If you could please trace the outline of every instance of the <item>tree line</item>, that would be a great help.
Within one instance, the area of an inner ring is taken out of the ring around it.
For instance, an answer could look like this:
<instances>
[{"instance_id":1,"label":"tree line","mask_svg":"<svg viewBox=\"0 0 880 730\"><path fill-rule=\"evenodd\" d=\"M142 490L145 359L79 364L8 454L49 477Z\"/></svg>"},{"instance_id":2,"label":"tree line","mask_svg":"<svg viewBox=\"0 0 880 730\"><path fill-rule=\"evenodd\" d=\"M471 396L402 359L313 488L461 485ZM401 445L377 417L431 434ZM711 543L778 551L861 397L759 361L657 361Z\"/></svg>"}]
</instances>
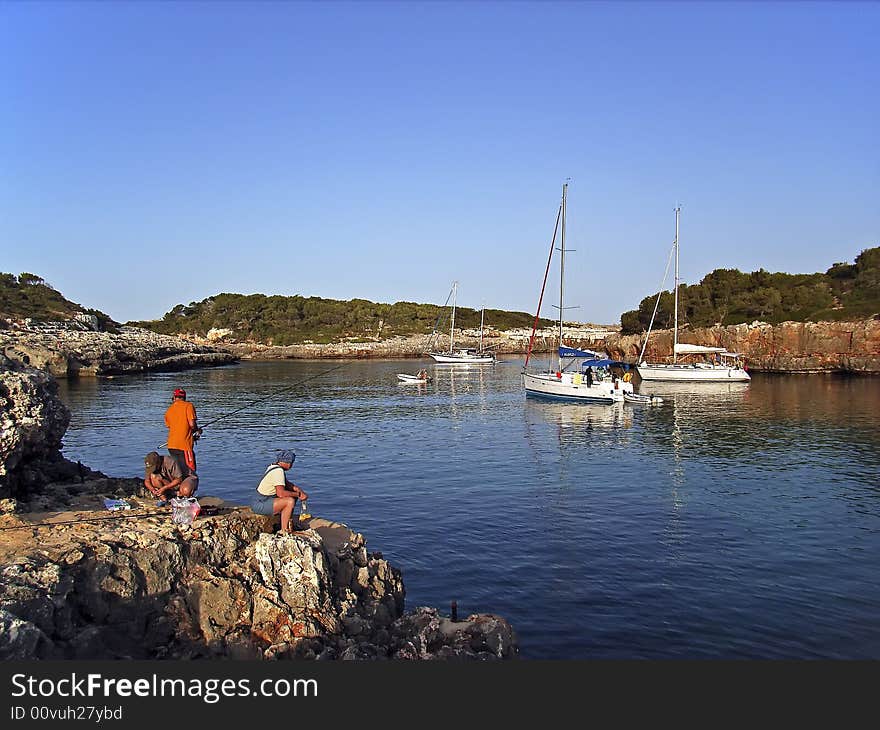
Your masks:
<instances>
[{"instance_id":1,"label":"tree line","mask_svg":"<svg viewBox=\"0 0 880 730\"><path fill-rule=\"evenodd\" d=\"M806 274L771 273L763 269L746 274L736 269L715 269L695 285L679 284L679 322L696 327L737 324L759 320L774 324L785 321L836 321L880 316L880 246L861 251L853 264L836 263L824 273ZM656 293L641 299L638 309L625 312L621 315L622 334L635 334L648 330L657 297ZM654 327L663 329L674 326L674 291L661 292Z\"/></svg>"},{"instance_id":2,"label":"tree line","mask_svg":"<svg viewBox=\"0 0 880 730\"><path fill-rule=\"evenodd\" d=\"M30 318L41 321L65 321L80 313L96 315L101 330L113 332L117 329L118 323L101 311L84 307L67 299L50 284L35 274L24 272L17 276L10 273L0 272L0 327L6 326L4 320Z\"/></svg>"},{"instance_id":3,"label":"tree line","mask_svg":"<svg viewBox=\"0 0 880 730\"><path fill-rule=\"evenodd\" d=\"M448 325L450 307L409 302L376 303L360 298L345 301L313 297L253 294L222 293L197 302L177 305L159 320L128 323L164 334L192 334L204 336L210 329L229 329L236 340L282 345L300 343L307 340L317 343L335 342L347 337L385 339L395 336L428 335L438 326L441 330ZM504 329L531 327L535 316L527 313L485 309L485 328ZM457 306L455 328L479 328L481 311ZM551 323L547 320L541 320L541 327Z\"/></svg>"}]
</instances>

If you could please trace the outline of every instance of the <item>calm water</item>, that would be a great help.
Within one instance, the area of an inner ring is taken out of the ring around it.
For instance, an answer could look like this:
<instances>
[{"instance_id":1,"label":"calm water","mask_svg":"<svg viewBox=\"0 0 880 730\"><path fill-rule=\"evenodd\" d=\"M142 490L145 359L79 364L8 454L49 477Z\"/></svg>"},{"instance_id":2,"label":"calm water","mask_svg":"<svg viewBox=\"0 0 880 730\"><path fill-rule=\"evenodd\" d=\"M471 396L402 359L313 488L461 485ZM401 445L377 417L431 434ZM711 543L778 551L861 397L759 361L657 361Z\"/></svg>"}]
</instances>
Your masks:
<instances>
[{"instance_id":1,"label":"calm water","mask_svg":"<svg viewBox=\"0 0 880 730\"><path fill-rule=\"evenodd\" d=\"M819 376L755 376L751 384L645 387L643 391L665 395L663 406L592 406L525 399L519 379L521 359L478 367L430 366L435 382L426 386L397 385L396 372L415 372L423 363L412 361L356 361L304 384L297 383L339 364L323 362L246 363L226 368L62 383L62 394L74 412L64 454L114 476L141 475L143 454L166 440L163 415L174 387L185 386L203 424L269 394L279 394L208 427L197 447L202 495L214 494L245 503L277 448L293 447L298 455L291 477L311 493L310 512L348 523L404 572L408 608L429 604L445 610L457 599L460 613L496 612L511 620L527 658L880 658L880 379Z\"/></svg>"}]
</instances>

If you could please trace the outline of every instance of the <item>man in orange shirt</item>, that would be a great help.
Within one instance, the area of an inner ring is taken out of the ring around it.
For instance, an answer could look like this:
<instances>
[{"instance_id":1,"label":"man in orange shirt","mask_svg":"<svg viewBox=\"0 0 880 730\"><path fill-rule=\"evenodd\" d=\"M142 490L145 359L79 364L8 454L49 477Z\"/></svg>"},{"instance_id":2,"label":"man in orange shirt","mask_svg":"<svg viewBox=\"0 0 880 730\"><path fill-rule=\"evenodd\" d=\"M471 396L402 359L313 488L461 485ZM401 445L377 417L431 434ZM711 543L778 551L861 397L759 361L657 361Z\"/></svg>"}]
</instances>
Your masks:
<instances>
[{"instance_id":1,"label":"man in orange shirt","mask_svg":"<svg viewBox=\"0 0 880 730\"><path fill-rule=\"evenodd\" d=\"M182 471L191 474L196 474L196 462L193 449L194 443L202 433L197 424L196 412L192 403L186 400L186 391L178 388L174 391L172 404L165 412L164 420L169 432L167 442L168 452L180 465Z\"/></svg>"}]
</instances>

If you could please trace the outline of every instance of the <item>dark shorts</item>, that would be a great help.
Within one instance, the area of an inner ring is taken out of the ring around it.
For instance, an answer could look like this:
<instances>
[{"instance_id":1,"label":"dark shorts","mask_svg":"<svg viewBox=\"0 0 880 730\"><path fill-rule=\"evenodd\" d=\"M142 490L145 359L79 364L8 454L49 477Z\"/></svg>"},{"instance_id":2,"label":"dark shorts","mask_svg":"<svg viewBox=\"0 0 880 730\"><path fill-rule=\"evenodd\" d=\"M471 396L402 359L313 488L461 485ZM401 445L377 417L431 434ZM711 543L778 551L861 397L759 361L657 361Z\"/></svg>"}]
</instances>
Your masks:
<instances>
[{"instance_id":1,"label":"dark shorts","mask_svg":"<svg viewBox=\"0 0 880 730\"><path fill-rule=\"evenodd\" d=\"M172 456L178 463L185 476L196 473L196 464L194 452L192 450L172 449L168 448L169 456Z\"/></svg>"},{"instance_id":2,"label":"dark shorts","mask_svg":"<svg viewBox=\"0 0 880 730\"><path fill-rule=\"evenodd\" d=\"M274 500L277 498L273 495L267 496L257 493L252 500L251 504L251 508L254 513L262 515L271 516L274 514Z\"/></svg>"}]
</instances>

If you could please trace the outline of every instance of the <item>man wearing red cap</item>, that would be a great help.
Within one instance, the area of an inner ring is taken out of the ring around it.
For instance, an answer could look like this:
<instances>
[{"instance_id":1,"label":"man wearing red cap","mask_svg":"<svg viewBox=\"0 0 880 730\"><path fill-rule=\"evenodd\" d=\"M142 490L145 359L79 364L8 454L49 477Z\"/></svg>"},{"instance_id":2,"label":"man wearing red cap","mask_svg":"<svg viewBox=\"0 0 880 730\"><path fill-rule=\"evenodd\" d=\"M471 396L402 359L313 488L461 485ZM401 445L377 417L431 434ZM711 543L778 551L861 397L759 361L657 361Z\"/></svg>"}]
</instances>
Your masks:
<instances>
[{"instance_id":1,"label":"man wearing red cap","mask_svg":"<svg viewBox=\"0 0 880 730\"><path fill-rule=\"evenodd\" d=\"M195 441L201 433L201 429L198 428L195 409L192 403L186 400L186 391L179 388L174 391L172 405L166 410L164 418L168 431L167 445L169 454L179 463L182 471L186 474L196 474L196 462L193 449Z\"/></svg>"}]
</instances>

